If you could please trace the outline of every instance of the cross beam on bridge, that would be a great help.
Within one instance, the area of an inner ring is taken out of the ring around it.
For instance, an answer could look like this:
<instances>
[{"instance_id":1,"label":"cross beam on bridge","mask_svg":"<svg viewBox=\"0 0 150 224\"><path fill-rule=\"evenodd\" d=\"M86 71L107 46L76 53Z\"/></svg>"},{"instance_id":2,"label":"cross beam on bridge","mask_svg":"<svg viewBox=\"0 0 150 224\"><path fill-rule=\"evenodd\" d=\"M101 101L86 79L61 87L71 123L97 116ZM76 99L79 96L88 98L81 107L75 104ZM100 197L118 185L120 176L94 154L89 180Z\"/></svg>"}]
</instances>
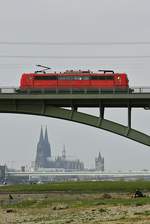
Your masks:
<instances>
[{"instance_id":1,"label":"cross beam on bridge","mask_svg":"<svg viewBox=\"0 0 150 224\"><path fill-rule=\"evenodd\" d=\"M128 138L146 145L150 147L150 136L140 132L131 128L131 108L139 108L150 109L150 88L145 91L141 87L137 91L126 93L110 92L102 94L100 90L99 93L73 93L70 89L70 93L60 93L56 91L53 93L45 92L41 90L36 92L32 90L32 91L17 93L14 88L10 94L10 89L4 89L0 88L0 113L11 113L28 114L45 116L67 120L76 122L88 125L105 130L109 131L122 136ZM128 108L128 126L126 126L104 119L104 114L105 108ZM94 108L99 108L100 112L99 117L94 116L89 114L82 113L77 110L79 107ZM70 108L72 109L64 109L64 107Z\"/></svg>"}]
</instances>

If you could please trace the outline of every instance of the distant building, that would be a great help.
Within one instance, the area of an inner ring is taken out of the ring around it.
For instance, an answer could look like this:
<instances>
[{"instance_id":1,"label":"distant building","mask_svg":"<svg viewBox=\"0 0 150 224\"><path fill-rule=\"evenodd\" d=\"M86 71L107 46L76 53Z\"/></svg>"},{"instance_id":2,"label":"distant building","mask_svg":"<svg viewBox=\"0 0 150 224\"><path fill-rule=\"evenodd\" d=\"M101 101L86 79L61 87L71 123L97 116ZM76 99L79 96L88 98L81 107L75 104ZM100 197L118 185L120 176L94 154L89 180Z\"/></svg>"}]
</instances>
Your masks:
<instances>
[{"instance_id":1,"label":"distant building","mask_svg":"<svg viewBox=\"0 0 150 224\"><path fill-rule=\"evenodd\" d=\"M70 170L84 170L84 166L83 162L80 162L80 160L69 160L66 158L66 154L65 145L62 153L62 155L57 157L54 159L52 159L51 151L51 147L48 138L47 127L46 129L44 138L43 135L43 130L41 126L41 131L39 141L37 145L37 150L35 162L35 170L43 168L50 168Z\"/></svg>"},{"instance_id":2,"label":"distant building","mask_svg":"<svg viewBox=\"0 0 150 224\"><path fill-rule=\"evenodd\" d=\"M53 161L50 161L50 167L53 168L61 168L67 170L84 170L84 166L83 162L80 162L80 160L69 160L66 158L66 154L65 145L64 148L62 152L62 156L55 157L57 158Z\"/></svg>"},{"instance_id":3,"label":"distant building","mask_svg":"<svg viewBox=\"0 0 150 224\"><path fill-rule=\"evenodd\" d=\"M25 172L26 171L25 166L21 166L21 172Z\"/></svg>"},{"instance_id":4,"label":"distant building","mask_svg":"<svg viewBox=\"0 0 150 224\"><path fill-rule=\"evenodd\" d=\"M97 158L95 158L95 169L98 171L104 171L104 157L102 157L100 151Z\"/></svg>"},{"instance_id":5,"label":"distant building","mask_svg":"<svg viewBox=\"0 0 150 224\"><path fill-rule=\"evenodd\" d=\"M6 175L7 170L8 170L6 166L7 165L0 165L0 182L1 182L5 181Z\"/></svg>"}]
</instances>

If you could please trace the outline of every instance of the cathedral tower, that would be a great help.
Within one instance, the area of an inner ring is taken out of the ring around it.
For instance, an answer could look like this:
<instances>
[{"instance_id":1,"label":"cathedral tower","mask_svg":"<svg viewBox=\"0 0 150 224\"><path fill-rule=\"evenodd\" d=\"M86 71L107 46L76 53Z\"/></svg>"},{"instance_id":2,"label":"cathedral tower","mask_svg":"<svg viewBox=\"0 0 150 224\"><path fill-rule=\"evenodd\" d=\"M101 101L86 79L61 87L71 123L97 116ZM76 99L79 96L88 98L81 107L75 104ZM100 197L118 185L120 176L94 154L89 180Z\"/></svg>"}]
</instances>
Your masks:
<instances>
[{"instance_id":1,"label":"cathedral tower","mask_svg":"<svg viewBox=\"0 0 150 224\"><path fill-rule=\"evenodd\" d=\"M43 138L43 130L41 126L41 129L39 141L37 145L37 150L35 162L35 169L42 168L48 168L49 166L49 160L51 156L51 149L50 144L48 139L47 126L45 131L45 135Z\"/></svg>"}]
</instances>

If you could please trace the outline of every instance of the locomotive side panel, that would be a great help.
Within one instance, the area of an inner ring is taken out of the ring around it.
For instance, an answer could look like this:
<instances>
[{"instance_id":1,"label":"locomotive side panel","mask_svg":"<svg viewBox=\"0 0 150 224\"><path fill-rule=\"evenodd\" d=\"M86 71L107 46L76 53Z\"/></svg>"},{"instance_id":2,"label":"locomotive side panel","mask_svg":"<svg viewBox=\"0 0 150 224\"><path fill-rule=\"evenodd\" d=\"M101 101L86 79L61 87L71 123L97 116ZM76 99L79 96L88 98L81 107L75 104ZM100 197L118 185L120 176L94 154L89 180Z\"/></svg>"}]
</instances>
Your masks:
<instances>
[{"instance_id":1,"label":"locomotive side panel","mask_svg":"<svg viewBox=\"0 0 150 224\"><path fill-rule=\"evenodd\" d=\"M56 88L58 83L57 76L55 75L35 75L33 78L33 88Z\"/></svg>"}]
</instances>

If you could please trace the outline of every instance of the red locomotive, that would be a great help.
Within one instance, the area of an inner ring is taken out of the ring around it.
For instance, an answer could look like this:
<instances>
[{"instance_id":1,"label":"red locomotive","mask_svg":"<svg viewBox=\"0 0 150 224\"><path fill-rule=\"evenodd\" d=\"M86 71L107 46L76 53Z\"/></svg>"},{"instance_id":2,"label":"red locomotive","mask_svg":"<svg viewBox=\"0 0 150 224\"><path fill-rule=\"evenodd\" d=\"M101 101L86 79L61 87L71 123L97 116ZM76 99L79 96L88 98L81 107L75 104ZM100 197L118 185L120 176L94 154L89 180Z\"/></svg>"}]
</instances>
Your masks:
<instances>
[{"instance_id":1,"label":"red locomotive","mask_svg":"<svg viewBox=\"0 0 150 224\"><path fill-rule=\"evenodd\" d=\"M55 73L57 72L47 73L43 72L27 73L22 74L22 75L20 83L20 89L73 89L113 89L126 90L129 88L127 75L124 73L114 73L113 71L105 70L100 70L97 72L92 72L88 70L86 71L74 71L72 70L68 71L68 70L62 73Z\"/></svg>"}]
</instances>

